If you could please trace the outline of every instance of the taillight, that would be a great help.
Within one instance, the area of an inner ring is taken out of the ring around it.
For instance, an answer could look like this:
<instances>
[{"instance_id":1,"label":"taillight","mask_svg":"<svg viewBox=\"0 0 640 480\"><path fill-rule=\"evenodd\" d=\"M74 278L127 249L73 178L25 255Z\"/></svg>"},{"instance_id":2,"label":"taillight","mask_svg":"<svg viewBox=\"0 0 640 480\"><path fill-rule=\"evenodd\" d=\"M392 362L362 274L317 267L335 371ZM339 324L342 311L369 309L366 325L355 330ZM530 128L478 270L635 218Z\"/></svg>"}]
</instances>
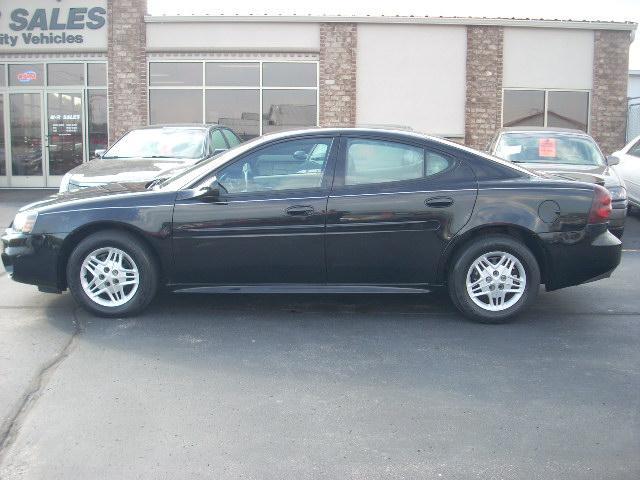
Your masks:
<instances>
[{"instance_id":1,"label":"taillight","mask_svg":"<svg viewBox=\"0 0 640 480\"><path fill-rule=\"evenodd\" d=\"M594 196L589 214L588 223L591 224L607 222L612 212L611 197L610 193L603 187L598 185L594 185L595 190L594 192Z\"/></svg>"}]
</instances>

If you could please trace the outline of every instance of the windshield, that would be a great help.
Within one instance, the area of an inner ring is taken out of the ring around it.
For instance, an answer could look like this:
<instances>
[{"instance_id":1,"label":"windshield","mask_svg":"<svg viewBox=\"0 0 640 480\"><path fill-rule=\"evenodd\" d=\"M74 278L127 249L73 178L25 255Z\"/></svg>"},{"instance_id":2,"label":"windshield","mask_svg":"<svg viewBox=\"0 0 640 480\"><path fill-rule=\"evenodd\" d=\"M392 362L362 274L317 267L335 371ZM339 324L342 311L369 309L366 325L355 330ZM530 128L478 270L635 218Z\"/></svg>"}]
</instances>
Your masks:
<instances>
[{"instance_id":1,"label":"windshield","mask_svg":"<svg viewBox=\"0 0 640 480\"><path fill-rule=\"evenodd\" d=\"M496 147L495 155L506 160L516 163L547 163L573 165L604 166L604 158L594 141L590 138L564 134L539 132L537 133L518 133L502 134Z\"/></svg>"},{"instance_id":2,"label":"windshield","mask_svg":"<svg viewBox=\"0 0 640 480\"><path fill-rule=\"evenodd\" d=\"M120 158L166 158L196 159L204 157L204 148L206 136L206 130L201 128L174 128L166 127L160 128L133 130L129 132L107 151L103 158L107 159Z\"/></svg>"}]
</instances>

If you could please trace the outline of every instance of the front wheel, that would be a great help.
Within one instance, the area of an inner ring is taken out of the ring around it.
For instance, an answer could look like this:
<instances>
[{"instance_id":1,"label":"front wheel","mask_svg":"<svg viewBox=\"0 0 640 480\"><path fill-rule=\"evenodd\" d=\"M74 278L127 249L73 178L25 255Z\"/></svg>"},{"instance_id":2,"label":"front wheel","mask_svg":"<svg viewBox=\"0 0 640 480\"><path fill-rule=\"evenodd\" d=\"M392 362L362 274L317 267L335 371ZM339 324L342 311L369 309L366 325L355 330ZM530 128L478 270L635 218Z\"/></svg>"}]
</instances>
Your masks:
<instances>
[{"instance_id":1,"label":"front wheel","mask_svg":"<svg viewBox=\"0 0 640 480\"><path fill-rule=\"evenodd\" d=\"M483 323L504 323L522 311L527 305L531 304L537 295L540 283L540 271L535 256L523 243L505 235L492 235L487 237L475 240L461 250L454 260L448 279L449 292L455 306L467 317Z\"/></svg>"},{"instance_id":2,"label":"front wheel","mask_svg":"<svg viewBox=\"0 0 640 480\"><path fill-rule=\"evenodd\" d=\"M132 235L125 232L110 230L95 233L81 241L71 254L67 266L67 282L74 299L87 310L100 316L111 317L120 317L132 315L139 312L149 304L155 295L158 283L158 273L154 260L139 240Z\"/></svg>"}]
</instances>

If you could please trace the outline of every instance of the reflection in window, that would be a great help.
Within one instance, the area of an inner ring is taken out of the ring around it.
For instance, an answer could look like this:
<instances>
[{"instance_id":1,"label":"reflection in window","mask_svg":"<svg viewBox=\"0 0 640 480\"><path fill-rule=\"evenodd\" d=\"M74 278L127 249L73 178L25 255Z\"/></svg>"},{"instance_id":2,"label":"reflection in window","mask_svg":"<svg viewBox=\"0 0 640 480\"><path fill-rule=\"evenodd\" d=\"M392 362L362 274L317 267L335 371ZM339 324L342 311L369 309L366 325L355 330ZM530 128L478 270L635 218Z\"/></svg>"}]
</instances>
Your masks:
<instances>
[{"instance_id":1,"label":"reflection in window","mask_svg":"<svg viewBox=\"0 0 640 480\"><path fill-rule=\"evenodd\" d=\"M422 178L425 169L424 165L425 161L424 150L421 148L394 142L358 139L349 139L347 145L347 160L345 170L345 185L352 185L379 183Z\"/></svg>"},{"instance_id":2,"label":"reflection in window","mask_svg":"<svg viewBox=\"0 0 640 480\"><path fill-rule=\"evenodd\" d=\"M223 63L206 63L206 86L251 86L255 87L259 86L260 80L260 69L258 63L238 63L227 62Z\"/></svg>"},{"instance_id":3,"label":"reflection in window","mask_svg":"<svg viewBox=\"0 0 640 480\"><path fill-rule=\"evenodd\" d=\"M70 85L80 86L84 86L84 64L76 63L53 63L47 65L47 82L49 86L72 86Z\"/></svg>"},{"instance_id":4,"label":"reflection in window","mask_svg":"<svg viewBox=\"0 0 640 480\"><path fill-rule=\"evenodd\" d=\"M87 91L88 105L88 122L89 144L89 158L95 158L95 149L106 149L108 145L108 126L107 121L108 117L107 96L107 91L100 89L92 89Z\"/></svg>"},{"instance_id":5,"label":"reflection in window","mask_svg":"<svg viewBox=\"0 0 640 480\"><path fill-rule=\"evenodd\" d=\"M226 167L219 173L218 180L228 193L240 193L308 188L317 188L321 187L328 154L330 150L331 139L306 139L292 140L270 145L248 155Z\"/></svg>"},{"instance_id":6,"label":"reflection in window","mask_svg":"<svg viewBox=\"0 0 640 480\"><path fill-rule=\"evenodd\" d=\"M202 74L202 63L198 62L152 62L150 65L150 79L149 84L153 86L201 86L203 81Z\"/></svg>"},{"instance_id":7,"label":"reflection in window","mask_svg":"<svg viewBox=\"0 0 640 480\"><path fill-rule=\"evenodd\" d=\"M42 175L42 141L41 122L42 116L40 95L36 93L18 93L10 95L10 120L11 142L12 176Z\"/></svg>"},{"instance_id":8,"label":"reflection in window","mask_svg":"<svg viewBox=\"0 0 640 480\"><path fill-rule=\"evenodd\" d=\"M512 126L544 126L544 91L528 90L505 90L504 94L503 117L503 126L507 127Z\"/></svg>"},{"instance_id":9,"label":"reflection in window","mask_svg":"<svg viewBox=\"0 0 640 480\"><path fill-rule=\"evenodd\" d=\"M22 86L26 87L31 86L40 86L44 85L44 68L43 64L16 64L12 65L9 65L9 86Z\"/></svg>"},{"instance_id":10,"label":"reflection in window","mask_svg":"<svg viewBox=\"0 0 640 480\"><path fill-rule=\"evenodd\" d=\"M317 103L316 90L264 90L263 94L262 117L263 133L267 133L282 130L304 127L316 126Z\"/></svg>"},{"instance_id":11,"label":"reflection in window","mask_svg":"<svg viewBox=\"0 0 640 480\"><path fill-rule=\"evenodd\" d=\"M547 126L576 129L584 131L587 130L589 94L585 92L559 91L550 91L548 94L547 119Z\"/></svg>"},{"instance_id":12,"label":"reflection in window","mask_svg":"<svg viewBox=\"0 0 640 480\"><path fill-rule=\"evenodd\" d=\"M88 77L87 81L89 86L107 86L107 67L106 63L89 63L88 66Z\"/></svg>"},{"instance_id":13,"label":"reflection in window","mask_svg":"<svg viewBox=\"0 0 640 480\"><path fill-rule=\"evenodd\" d=\"M215 123L229 127L245 141L259 135L259 90L207 90L206 94L205 111L205 121L208 123Z\"/></svg>"},{"instance_id":14,"label":"reflection in window","mask_svg":"<svg viewBox=\"0 0 640 480\"><path fill-rule=\"evenodd\" d=\"M48 162L50 175L62 175L83 162L83 138L82 115L82 95L78 93L47 93L47 102Z\"/></svg>"},{"instance_id":15,"label":"reflection in window","mask_svg":"<svg viewBox=\"0 0 640 480\"><path fill-rule=\"evenodd\" d=\"M150 119L150 124L183 123L202 123L202 90L151 90L149 95Z\"/></svg>"},{"instance_id":16,"label":"reflection in window","mask_svg":"<svg viewBox=\"0 0 640 480\"><path fill-rule=\"evenodd\" d=\"M307 63L280 62L276 63L263 63L263 85L266 87L315 87L317 84L317 69L315 63Z\"/></svg>"}]
</instances>

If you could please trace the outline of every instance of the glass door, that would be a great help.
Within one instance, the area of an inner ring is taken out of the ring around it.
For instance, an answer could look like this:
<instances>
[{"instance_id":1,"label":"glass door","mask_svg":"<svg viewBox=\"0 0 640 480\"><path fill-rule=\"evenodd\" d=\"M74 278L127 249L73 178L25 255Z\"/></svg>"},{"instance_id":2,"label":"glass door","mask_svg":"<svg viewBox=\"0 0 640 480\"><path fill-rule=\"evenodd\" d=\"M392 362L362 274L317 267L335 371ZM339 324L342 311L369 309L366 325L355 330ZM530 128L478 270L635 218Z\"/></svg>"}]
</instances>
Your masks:
<instances>
[{"instance_id":1,"label":"glass door","mask_svg":"<svg viewBox=\"0 0 640 480\"><path fill-rule=\"evenodd\" d=\"M64 91L62 92L47 92L47 115L46 150L47 178L46 182L48 187L55 187L59 186L62 175L84 162L84 147L83 98L82 91Z\"/></svg>"},{"instance_id":2,"label":"glass door","mask_svg":"<svg viewBox=\"0 0 640 480\"><path fill-rule=\"evenodd\" d=\"M9 103L10 149L11 161L10 170L12 187L44 187L45 183L43 159L44 160L43 152L42 109L42 93L38 92L9 93Z\"/></svg>"},{"instance_id":3,"label":"glass door","mask_svg":"<svg viewBox=\"0 0 640 480\"><path fill-rule=\"evenodd\" d=\"M8 159L5 135L5 94L0 92L0 187L4 187L8 186Z\"/></svg>"}]
</instances>

